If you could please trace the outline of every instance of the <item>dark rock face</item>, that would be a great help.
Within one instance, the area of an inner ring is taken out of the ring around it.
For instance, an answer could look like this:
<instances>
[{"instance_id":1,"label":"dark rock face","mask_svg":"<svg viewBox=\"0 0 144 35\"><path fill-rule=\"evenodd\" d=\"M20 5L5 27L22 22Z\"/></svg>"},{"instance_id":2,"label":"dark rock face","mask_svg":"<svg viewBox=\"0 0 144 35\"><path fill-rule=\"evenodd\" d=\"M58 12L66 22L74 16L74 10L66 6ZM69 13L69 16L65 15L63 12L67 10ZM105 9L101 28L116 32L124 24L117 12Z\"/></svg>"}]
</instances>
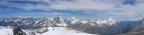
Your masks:
<instances>
[{"instance_id":1,"label":"dark rock face","mask_svg":"<svg viewBox=\"0 0 144 35\"><path fill-rule=\"evenodd\" d=\"M20 28L14 28L13 30L13 34L16 35L26 35L25 31L24 33Z\"/></svg>"}]
</instances>

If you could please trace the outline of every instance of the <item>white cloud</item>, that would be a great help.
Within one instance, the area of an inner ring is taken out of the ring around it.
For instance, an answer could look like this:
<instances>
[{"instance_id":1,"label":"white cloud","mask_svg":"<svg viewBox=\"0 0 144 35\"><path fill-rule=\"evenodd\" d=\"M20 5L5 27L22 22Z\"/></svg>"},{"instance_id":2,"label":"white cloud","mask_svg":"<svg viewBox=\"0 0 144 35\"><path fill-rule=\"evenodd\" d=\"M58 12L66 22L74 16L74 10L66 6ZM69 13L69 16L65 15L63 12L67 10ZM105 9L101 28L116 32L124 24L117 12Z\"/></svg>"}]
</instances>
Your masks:
<instances>
[{"instance_id":1,"label":"white cloud","mask_svg":"<svg viewBox=\"0 0 144 35\"><path fill-rule=\"evenodd\" d=\"M20 14L39 14L50 15L61 15L63 13L59 13L53 12L55 13L49 13L43 12L41 13L17 13Z\"/></svg>"},{"instance_id":2,"label":"white cloud","mask_svg":"<svg viewBox=\"0 0 144 35\"><path fill-rule=\"evenodd\" d=\"M48 6L47 5L48 9L52 9L65 10L109 10L114 8L121 4L122 1L120 0L114 1L116 0L108 0L110 1L104 0L105 1L99 0L80 0L66 1L61 1L63 0L59 1L53 2Z\"/></svg>"},{"instance_id":3,"label":"white cloud","mask_svg":"<svg viewBox=\"0 0 144 35\"><path fill-rule=\"evenodd\" d=\"M47 10L52 9L65 10L109 10L114 8L122 2L121 0L116 0L118 1L114 0L108 0L110 1L104 0L75 0L71 1L61 0L57 0L53 2L54 1L46 0L35 0L35 2L39 2L44 3L42 2L49 3L49 5L43 4L39 4L35 5L31 4L21 4L15 3L5 2L4 6L5 5L7 5L12 7L16 7L23 8L27 10L36 9L42 9ZM23 1L25 0L20 0ZM29 1L30 1L30 0L26 0ZM32 1L34 0L31 0Z\"/></svg>"},{"instance_id":4,"label":"white cloud","mask_svg":"<svg viewBox=\"0 0 144 35\"><path fill-rule=\"evenodd\" d=\"M84 13L91 13L91 12L91 10L95 10L96 11L92 11L92 12L96 12L95 13L99 11L100 12L104 12L102 13L107 12L109 12L109 14L117 16L121 16L132 17L143 17L144 15L144 11L143 13L144 9L144 6L143 8L144 4L144 0L137 0L133 3L136 3L134 5L130 5L130 4L125 5L121 4L123 3L123 0L74 0L70 1L62 0L57 0L53 1L47 0L27 0L30 1L40 2L44 3L42 2L47 3L50 5L44 4L35 4L37 5L29 4L22 4L14 3L6 2L3 4L4 3L0 3L0 4L7 5L7 6L21 8L27 10L37 9L46 10L54 9L59 10L80 10L87 11Z\"/></svg>"},{"instance_id":5,"label":"white cloud","mask_svg":"<svg viewBox=\"0 0 144 35\"><path fill-rule=\"evenodd\" d=\"M130 5L121 5L123 6L114 10L111 11L115 13L109 13L117 16L129 17L133 18L142 17L144 16L144 11L143 13L144 9L143 11L144 8L139 8L139 6L132 5L134 6Z\"/></svg>"}]
</instances>

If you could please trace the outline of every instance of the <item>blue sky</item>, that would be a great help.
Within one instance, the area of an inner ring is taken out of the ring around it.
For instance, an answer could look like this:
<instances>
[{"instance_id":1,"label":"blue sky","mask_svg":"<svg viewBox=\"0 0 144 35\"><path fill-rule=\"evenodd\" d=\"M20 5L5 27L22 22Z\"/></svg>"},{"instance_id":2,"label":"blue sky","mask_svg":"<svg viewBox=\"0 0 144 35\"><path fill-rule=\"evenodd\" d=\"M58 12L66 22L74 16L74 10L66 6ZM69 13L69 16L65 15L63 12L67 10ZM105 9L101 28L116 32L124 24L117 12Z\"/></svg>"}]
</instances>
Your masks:
<instances>
[{"instance_id":1,"label":"blue sky","mask_svg":"<svg viewBox=\"0 0 144 35\"><path fill-rule=\"evenodd\" d=\"M79 18L84 18L97 19L101 18L100 19L110 18L111 16L111 18L120 19L139 19L144 17L144 0L0 0L0 17L10 17L25 16L40 17L54 17L58 15L60 15L65 18L72 17L70 16L75 16Z\"/></svg>"}]
</instances>

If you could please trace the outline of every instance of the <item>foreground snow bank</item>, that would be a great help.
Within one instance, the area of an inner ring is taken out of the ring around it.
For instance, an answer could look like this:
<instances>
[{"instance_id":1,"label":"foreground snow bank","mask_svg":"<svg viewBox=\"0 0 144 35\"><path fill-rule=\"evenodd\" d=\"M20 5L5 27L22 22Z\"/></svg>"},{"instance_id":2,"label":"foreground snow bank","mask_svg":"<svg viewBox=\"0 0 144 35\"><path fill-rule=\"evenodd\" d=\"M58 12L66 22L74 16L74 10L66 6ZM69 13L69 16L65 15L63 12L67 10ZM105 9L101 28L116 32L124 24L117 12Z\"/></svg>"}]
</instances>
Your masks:
<instances>
[{"instance_id":1,"label":"foreground snow bank","mask_svg":"<svg viewBox=\"0 0 144 35\"><path fill-rule=\"evenodd\" d=\"M0 29L0 35L13 35L13 33L12 29Z\"/></svg>"},{"instance_id":2,"label":"foreground snow bank","mask_svg":"<svg viewBox=\"0 0 144 35\"><path fill-rule=\"evenodd\" d=\"M0 35L13 35L13 29L0 29ZM30 33L31 31L26 30L22 30L28 35L32 34Z\"/></svg>"},{"instance_id":3,"label":"foreground snow bank","mask_svg":"<svg viewBox=\"0 0 144 35\"><path fill-rule=\"evenodd\" d=\"M48 29L50 30L46 32L41 34L37 33L35 34L38 35L94 35L94 34L90 34L82 32L79 32L79 33L75 30L68 30L67 28L63 27L49 27ZM0 35L13 35L13 31L12 30L14 29L0 29ZM28 35L32 35L32 34L28 33L32 31L26 30L22 30ZM95 34L95 35L96 35L97 34Z\"/></svg>"},{"instance_id":4,"label":"foreground snow bank","mask_svg":"<svg viewBox=\"0 0 144 35\"><path fill-rule=\"evenodd\" d=\"M79 33L75 30L69 30L64 27L53 27L53 31L51 27L50 27L48 32L46 32L42 34L39 35L94 35L94 34L82 33L84 32ZM96 35L96 34L95 33L95 35Z\"/></svg>"}]
</instances>

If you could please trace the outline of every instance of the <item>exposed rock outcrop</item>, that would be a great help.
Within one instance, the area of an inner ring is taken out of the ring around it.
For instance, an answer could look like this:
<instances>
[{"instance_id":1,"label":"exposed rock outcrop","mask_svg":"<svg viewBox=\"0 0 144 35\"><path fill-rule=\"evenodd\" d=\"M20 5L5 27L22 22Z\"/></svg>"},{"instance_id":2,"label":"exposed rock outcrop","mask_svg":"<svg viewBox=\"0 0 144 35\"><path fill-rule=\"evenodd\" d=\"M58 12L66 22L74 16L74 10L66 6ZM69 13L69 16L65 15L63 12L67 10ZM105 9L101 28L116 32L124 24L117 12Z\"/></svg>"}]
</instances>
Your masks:
<instances>
[{"instance_id":1,"label":"exposed rock outcrop","mask_svg":"<svg viewBox=\"0 0 144 35\"><path fill-rule=\"evenodd\" d=\"M26 35L25 31L24 33L20 28L14 28L13 30L13 34L16 35Z\"/></svg>"}]
</instances>

